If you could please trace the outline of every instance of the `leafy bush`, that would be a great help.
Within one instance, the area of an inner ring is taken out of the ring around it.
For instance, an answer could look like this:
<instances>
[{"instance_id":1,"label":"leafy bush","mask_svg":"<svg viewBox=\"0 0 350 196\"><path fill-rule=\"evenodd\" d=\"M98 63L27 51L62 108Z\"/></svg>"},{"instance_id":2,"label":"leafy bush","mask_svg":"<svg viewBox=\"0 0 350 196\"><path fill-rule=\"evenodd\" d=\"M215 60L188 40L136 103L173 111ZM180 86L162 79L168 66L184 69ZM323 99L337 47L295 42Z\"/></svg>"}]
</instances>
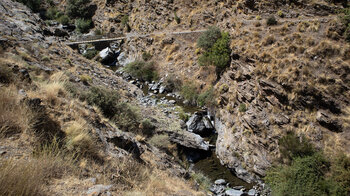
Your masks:
<instances>
[{"instance_id":1,"label":"leafy bush","mask_svg":"<svg viewBox=\"0 0 350 196\"><path fill-rule=\"evenodd\" d=\"M130 104L124 103L120 103L116 105L117 111L112 119L115 124L122 130L124 131L128 131L136 133L140 132L139 131L139 125L140 117L138 113L137 108L129 105Z\"/></svg>"},{"instance_id":2,"label":"leafy bush","mask_svg":"<svg viewBox=\"0 0 350 196\"><path fill-rule=\"evenodd\" d=\"M197 88L194 84L188 83L187 83L183 85L180 92L182 96L192 104L195 104L198 98L198 92Z\"/></svg>"},{"instance_id":3,"label":"leafy bush","mask_svg":"<svg viewBox=\"0 0 350 196\"><path fill-rule=\"evenodd\" d=\"M32 11L36 12L40 11L41 7L41 0L16 0L19 2L25 5L31 9Z\"/></svg>"},{"instance_id":4,"label":"leafy bush","mask_svg":"<svg viewBox=\"0 0 350 196\"><path fill-rule=\"evenodd\" d=\"M77 19L75 22L77 32L82 33L88 33L89 31L93 26L93 24L91 20L89 19L85 19L79 18L81 19Z\"/></svg>"},{"instance_id":5,"label":"leafy bush","mask_svg":"<svg viewBox=\"0 0 350 196\"><path fill-rule=\"evenodd\" d=\"M54 20L61 16L62 15L64 15L55 7L51 7L48 9L47 10L45 14L45 17L50 20Z\"/></svg>"},{"instance_id":6,"label":"leafy bush","mask_svg":"<svg viewBox=\"0 0 350 196\"><path fill-rule=\"evenodd\" d=\"M70 20L68 16L66 15L62 15L56 19L57 21L58 22L62 24L63 25L68 25L70 22Z\"/></svg>"},{"instance_id":7,"label":"leafy bush","mask_svg":"<svg viewBox=\"0 0 350 196\"><path fill-rule=\"evenodd\" d=\"M217 73L221 73L228 65L229 67L230 59L230 54L231 52L229 44L230 44L230 37L228 33L227 32L223 32L221 33L219 29L216 27L212 27L200 37L197 42L197 46L203 49L204 53L198 58L199 65L204 66L212 65L216 66L217 70Z\"/></svg>"},{"instance_id":8,"label":"leafy bush","mask_svg":"<svg viewBox=\"0 0 350 196\"><path fill-rule=\"evenodd\" d=\"M98 51L94 49L89 49L91 50L87 50L86 53L83 54L84 57L88 59L93 59L98 53Z\"/></svg>"},{"instance_id":9,"label":"leafy bush","mask_svg":"<svg viewBox=\"0 0 350 196\"><path fill-rule=\"evenodd\" d=\"M94 86L90 88L89 92L85 94L82 98L88 102L88 104L92 105L93 104L99 107L104 115L109 118L113 118L117 112L117 108L116 106L120 98L119 94L115 91L111 90L101 87Z\"/></svg>"},{"instance_id":10,"label":"leafy bush","mask_svg":"<svg viewBox=\"0 0 350 196\"><path fill-rule=\"evenodd\" d=\"M215 103L215 97L214 90L215 89L211 88L206 91L200 94L197 99L197 104L198 102L199 106L213 106Z\"/></svg>"},{"instance_id":11,"label":"leafy bush","mask_svg":"<svg viewBox=\"0 0 350 196\"><path fill-rule=\"evenodd\" d=\"M197 183L198 183L201 189L205 190L209 190L211 183L209 178L204 175L205 174L198 172L196 172L191 174L191 178Z\"/></svg>"},{"instance_id":12,"label":"leafy bush","mask_svg":"<svg viewBox=\"0 0 350 196\"><path fill-rule=\"evenodd\" d=\"M239 112L246 112L247 111L246 104L242 103L241 103L239 107Z\"/></svg>"},{"instance_id":13,"label":"leafy bush","mask_svg":"<svg viewBox=\"0 0 350 196\"><path fill-rule=\"evenodd\" d=\"M206 51L210 50L216 42L221 36L221 32L219 28L214 26L210 26L212 27L209 27L207 31L206 31L201 35L197 41L197 47L201 48Z\"/></svg>"},{"instance_id":14,"label":"leafy bush","mask_svg":"<svg viewBox=\"0 0 350 196\"><path fill-rule=\"evenodd\" d=\"M331 175L330 179L333 183L334 181L334 187L332 190L332 194L335 195L349 195L350 193L350 158L343 154L341 154L336 157L334 162L332 163L331 170Z\"/></svg>"},{"instance_id":15,"label":"leafy bush","mask_svg":"<svg viewBox=\"0 0 350 196\"><path fill-rule=\"evenodd\" d=\"M94 15L89 8L89 4L91 3L91 0L68 0L66 11L69 17L74 18L80 18L89 19Z\"/></svg>"},{"instance_id":16,"label":"leafy bush","mask_svg":"<svg viewBox=\"0 0 350 196\"><path fill-rule=\"evenodd\" d=\"M290 133L285 136L282 137L279 141L279 145L280 153L282 156L282 158L287 158L285 159L291 160L295 158L300 157L310 156L314 154L315 150L311 143L303 136L299 138L294 133Z\"/></svg>"},{"instance_id":17,"label":"leafy bush","mask_svg":"<svg viewBox=\"0 0 350 196\"><path fill-rule=\"evenodd\" d=\"M267 172L265 180L270 186L272 190L272 194L278 196L286 196L303 195L307 196L320 195L329 195L331 187L331 183L325 179L325 175L329 167L329 163L325 159L322 154L317 153L311 156L301 157L296 158L290 166L283 166L277 167Z\"/></svg>"},{"instance_id":18,"label":"leafy bush","mask_svg":"<svg viewBox=\"0 0 350 196\"><path fill-rule=\"evenodd\" d=\"M274 16L270 16L266 21L266 23L268 26L277 25L277 21L275 17Z\"/></svg>"},{"instance_id":19,"label":"leafy bush","mask_svg":"<svg viewBox=\"0 0 350 196\"><path fill-rule=\"evenodd\" d=\"M121 22L123 26L127 26L129 21L129 16L128 15L124 15L121 20Z\"/></svg>"},{"instance_id":20,"label":"leafy bush","mask_svg":"<svg viewBox=\"0 0 350 196\"><path fill-rule=\"evenodd\" d=\"M156 80L158 79L158 75L156 71L156 69L153 62L137 61L133 61L135 62L130 63L125 66L124 70L132 76L132 77L137 78L141 80L148 81Z\"/></svg>"},{"instance_id":21,"label":"leafy bush","mask_svg":"<svg viewBox=\"0 0 350 196\"><path fill-rule=\"evenodd\" d=\"M152 136L154 133L155 128L156 128L150 120L146 119L144 119L141 123L140 127L141 129L142 134L146 135L147 136Z\"/></svg>"}]
</instances>

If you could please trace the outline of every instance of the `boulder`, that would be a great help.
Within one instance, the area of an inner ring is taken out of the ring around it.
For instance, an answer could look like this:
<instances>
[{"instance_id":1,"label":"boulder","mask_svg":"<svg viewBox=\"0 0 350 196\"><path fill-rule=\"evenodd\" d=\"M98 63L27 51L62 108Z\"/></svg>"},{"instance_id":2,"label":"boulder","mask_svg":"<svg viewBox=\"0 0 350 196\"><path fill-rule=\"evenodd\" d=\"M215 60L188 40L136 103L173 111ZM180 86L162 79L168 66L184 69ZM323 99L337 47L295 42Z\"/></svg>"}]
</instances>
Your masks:
<instances>
[{"instance_id":1,"label":"boulder","mask_svg":"<svg viewBox=\"0 0 350 196\"><path fill-rule=\"evenodd\" d=\"M212 124L210 120L207 116L202 113L195 113L187 122L186 124L189 132L191 132L202 135L206 135L212 133L213 129L214 131L214 127Z\"/></svg>"},{"instance_id":2,"label":"boulder","mask_svg":"<svg viewBox=\"0 0 350 196\"><path fill-rule=\"evenodd\" d=\"M225 191L225 195L230 196L239 196L243 195L243 191L239 190L231 189L229 189Z\"/></svg>"},{"instance_id":3,"label":"boulder","mask_svg":"<svg viewBox=\"0 0 350 196\"><path fill-rule=\"evenodd\" d=\"M98 184L100 185L96 185L88 189L88 191L86 193L87 195L96 196L100 195L105 192L112 188L113 185L106 185Z\"/></svg>"},{"instance_id":4,"label":"boulder","mask_svg":"<svg viewBox=\"0 0 350 196\"><path fill-rule=\"evenodd\" d=\"M254 189L250 189L247 194L250 196L255 196L257 193L258 192Z\"/></svg>"},{"instance_id":5,"label":"boulder","mask_svg":"<svg viewBox=\"0 0 350 196\"><path fill-rule=\"evenodd\" d=\"M209 149L209 142L205 141L201 136L196 134L184 131L185 132L179 133L181 132L167 132L168 136L169 134L169 139L170 141L181 145L189 148L198 149L208 151Z\"/></svg>"},{"instance_id":6,"label":"boulder","mask_svg":"<svg viewBox=\"0 0 350 196\"><path fill-rule=\"evenodd\" d=\"M341 132L342 130L342 126L338 119L332 117L332 115L327 112L323 110L319 110L316 115L316 120L318 121L320 125L330 130L330 131L337 132Z\"/></svg>"},{"instance_id":7,"label":"boulder","mask_svg":"<svg viewBox=\"0 0 350 196\"><path fill-rule=\"evenodd\" d=\"M216 185L226 185L226 181L223 179L219 179L214 182Z\"/></svg>"},{"instance_id":8,"label":"boulder","mask_svg":"<svg viewBox=\"0 0 350 196\"><path fill-rule=\"evenodd\" d=\"M107 65L115 65L117 58L116 53L115 53L108 47L106 48L101 51L100 51L99 55L101 59L101 63Z\"/></svg>"}]
</instances>

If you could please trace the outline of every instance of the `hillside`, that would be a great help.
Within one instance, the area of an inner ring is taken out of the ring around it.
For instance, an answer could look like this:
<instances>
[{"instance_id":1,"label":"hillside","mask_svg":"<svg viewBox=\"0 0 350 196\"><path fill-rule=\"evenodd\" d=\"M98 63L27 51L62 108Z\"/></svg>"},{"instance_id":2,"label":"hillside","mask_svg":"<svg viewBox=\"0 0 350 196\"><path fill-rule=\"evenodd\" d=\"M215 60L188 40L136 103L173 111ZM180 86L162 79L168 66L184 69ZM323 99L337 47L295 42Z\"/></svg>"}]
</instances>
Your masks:
<instances>
[{"instance_id":1,"label":"hillside","mask_svg":"<svg viewBox=\"0 0 350 196\"><path fill-rule=\"evenodd\" d=\"M299 0L269 1L265 0L215 1L138 0L134 1L112 0L100 1L60 0L46 1L33 0L22 3L4 0L0 4L1 15L0 26L0 91L0 139L0 191L8 195L183 195L218 195L222 194L275 195L348 195L350 191L350 72L350 12L346 1L317 0L313 1ZM216 179L225 178L221 171L229 172L248 183L222 184ZM217 176L211 169L216 159L224 166ZM72 43L85 40L100 40L91 42ZM119 38L107 42L107 38ZM17 191L16 186L24 187Z\"/></svg>"}]
</instances>

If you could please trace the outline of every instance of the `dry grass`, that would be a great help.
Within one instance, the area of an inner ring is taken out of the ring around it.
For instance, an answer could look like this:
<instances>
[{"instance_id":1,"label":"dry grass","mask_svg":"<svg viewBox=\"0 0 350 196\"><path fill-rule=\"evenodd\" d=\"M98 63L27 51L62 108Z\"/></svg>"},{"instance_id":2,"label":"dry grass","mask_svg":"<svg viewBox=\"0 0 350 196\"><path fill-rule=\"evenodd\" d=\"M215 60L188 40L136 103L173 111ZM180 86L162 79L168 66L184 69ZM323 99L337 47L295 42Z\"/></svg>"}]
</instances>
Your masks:
<instances>
[{"instance_id":1,"label":"dry grass","mask_svg":"<svg viewBox=\"0 0 350 196\"><path fill-rule=\"evenodd\" d=\"M58 147L58 143L54 142L51 145L39 148L35 153L35 158L13 160L15 159L3 161L0 165L0 191L1 195L22 195L29 196L46 195L42 190L46 184L49 179L63 177L68 171L72 172L74 167L73 162L72 156L68 154L64 154Z\"/></svg>"},{"instance_id":2,"label":"dry grass","mask_svg":"<svg viewBox=\"0 0 350 196\"><path fill-rule=\"evenodd\" d=\"M156 195L163 196L172 195L178 195L185 196L192 195L192 196L207 195L203 192L200 192L194 191L192 187L190 182L185 181L182 179L178 177L170 175L165 171L164 171L156 169L152 173L147 180L147 183L143 183L143 185L132 191L123 194L128 196L141 195L151 196Z\"/></svg>"},{"instance_id":3,"label":"dry grass","mask_svg":"<svg viewBox=\"0 0 350 196\"><path fill-rule=\"evenodd\" d=\"M21 98L17 91L17 89L13 86L8 87L4 87L0 88L0 135L3 136L10 135L23 132L31 128L31 120L32 116L30 111L25 104L21 102Z\"/></svg>"},{"instance_id":4,"label":"dry grass","mask_svg":"<svg viewBox=\"0 0 350 196\"><path fill-rule=\"evenodd\" d=\"M89 132L88 127L86 122L82 120L78 121L75 121L67 123L67 126L64 131L66 135L66 143L67 149L71 151L76 152L82 155L96 157L98 154L98 149L96 143L96 142Z\"/></svg>"},{"instance_id":5,"label":"dry grass","mask_svg":"<svg viewBox=\"0 0 350 196\"><path fill-rule=\"evenodd\" d=\"M40 90L38 96L42 98L48 103L54 105L57 103L58 99L59 96L63 96L66 94L64 86L65 80L66 82L66 77L63 72L59 72L50 76L49 80L44 82L39 83Z\"/></svg>"}]
</instances>

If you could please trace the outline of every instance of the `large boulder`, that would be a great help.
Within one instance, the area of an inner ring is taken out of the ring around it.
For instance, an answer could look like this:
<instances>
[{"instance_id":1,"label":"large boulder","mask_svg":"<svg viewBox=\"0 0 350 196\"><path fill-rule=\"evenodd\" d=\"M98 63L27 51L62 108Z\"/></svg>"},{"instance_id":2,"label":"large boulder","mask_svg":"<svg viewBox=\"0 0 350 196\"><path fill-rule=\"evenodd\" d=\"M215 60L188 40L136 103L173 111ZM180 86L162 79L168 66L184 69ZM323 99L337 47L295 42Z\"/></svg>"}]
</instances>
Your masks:
<instances>
[{"instance_id":1,"label":"large boulder","mask_svg":"<svg viewBox=\"0 0 350 196\"><path fill-rule=\"evenodd\" d=\"M341 132L342 130L342 126L340 122L337 118L331 117L333 116L329 113L323 110L319 110L316 115L316 119L319 123L322 126L330 130L330 131L337 132Z\"/></svg>"},{"instance_id":2,"label":"large boulder","mask_svg":"<svg viewBox=\"0 0 350 196\"><path fill-rule=\"evenodd\" d=\"M209 149L209 142L205 141L201 136L196 134L184 131L185 132L179 133L181 132L167 132L167 133L169 136L170 141L181 145L189 148L203 150L208 151Z\"/></svg>"},{"instance_id":3,"label":"large boulder","mask_svg":"<svg viewBox=\"0 0 350 196\"><path fill-rule=\"evenodd\" d=\"M108 47L106 48L101 51L100 51L99 55L101 59L101 63L107 65L112 65L114 66L116 64L117 60L117 56L115 52L111 49Z\"/></svg>"},{"instance_id":4,"label":"large boulder","mask_svg":"<svg viewBox=\"0 0 350 196\"><path fill-rule=\"evenodd\" d=\"M214 127L211 122L209 118L204 114L206 113L196 112L186 123L188 131L191 132L201 135L207 135L212 133L214 129Z\"/></svg>"}]
</instances>

